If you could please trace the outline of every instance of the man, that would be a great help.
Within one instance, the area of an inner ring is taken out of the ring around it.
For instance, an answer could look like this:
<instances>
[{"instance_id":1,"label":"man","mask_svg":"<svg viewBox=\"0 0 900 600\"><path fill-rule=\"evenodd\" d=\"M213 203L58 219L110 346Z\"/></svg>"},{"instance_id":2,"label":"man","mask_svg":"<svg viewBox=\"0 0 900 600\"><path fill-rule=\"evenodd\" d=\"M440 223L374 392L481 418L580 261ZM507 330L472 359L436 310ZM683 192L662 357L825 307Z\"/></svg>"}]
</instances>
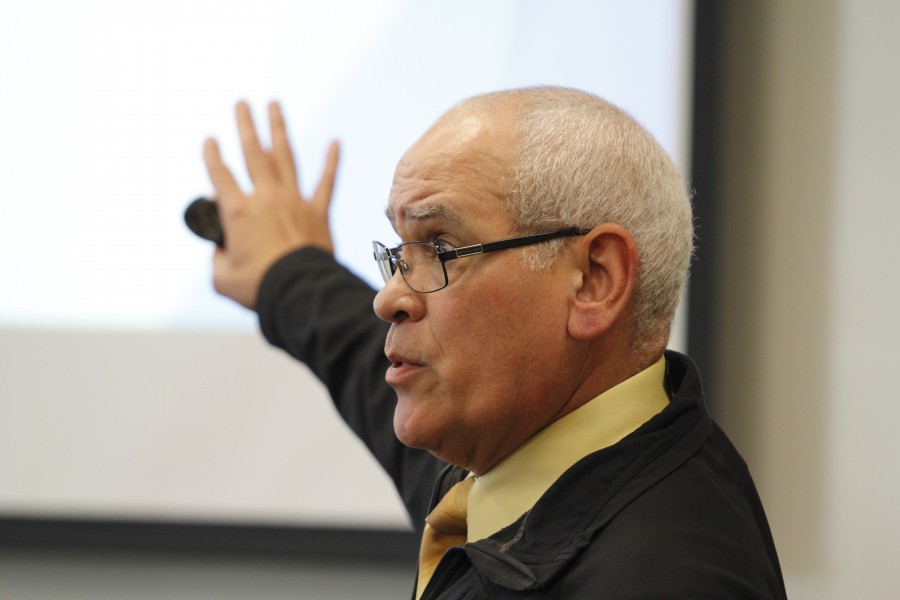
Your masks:
<instances>
[{"instance_id":1,"label":"man","mask_svg":"<svg viewBox=\"0 0 900 600\"><path fill-rule=\"evenodd\" d=\"M272 149L261 148L246 105L237 106L238 126L255 193L245 197L222 162L214 142L206 142L205 159L220 202L228 245L215 256L215 289L258 312L266 339L306 363L327 386L340 412L391 475L417 528L427 519L416 595L426 598L785 598L783 583L769 528L745 464L704 410L698 374L689 359L664 349L692 250L692 216L684 182L667 155L645 130L619 109L589 94L561 88L536 88L477 96L451 109L399 160L386 213L403 244L392 248L375 243L375 254L387 282L377 294L333 261L326 217L337 164L337 147L331 148L322 181L310 200L302 198L280 110L271 105ZM367 313L373 299L377 319Z\"/></svg>"}]
</instances>

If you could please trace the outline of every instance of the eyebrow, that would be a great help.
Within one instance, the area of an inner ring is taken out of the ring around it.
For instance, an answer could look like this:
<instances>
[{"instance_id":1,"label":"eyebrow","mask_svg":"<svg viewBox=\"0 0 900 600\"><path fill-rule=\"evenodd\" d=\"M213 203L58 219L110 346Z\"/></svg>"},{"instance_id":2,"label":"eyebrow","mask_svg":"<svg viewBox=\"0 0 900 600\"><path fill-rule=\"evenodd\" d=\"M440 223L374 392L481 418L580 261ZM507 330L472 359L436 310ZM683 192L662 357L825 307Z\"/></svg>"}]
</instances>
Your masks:
<instances>
[{"instance_id":1,"label":"eyebrow","mask_svg":"<svg viewBox=\"0 0 900 600\"><path fill-rule=\"evenodd\" d=\"M436 204L430 205L416 206L405 209L402 214L405 221L422 221L434 219L442 219L450 221L454 223L463 223L463 219L459 213L451 208L444 205ZM390 207L385 209L385 214L392 225L396 226L396 216Z\"/></svg>"}]
</instances>

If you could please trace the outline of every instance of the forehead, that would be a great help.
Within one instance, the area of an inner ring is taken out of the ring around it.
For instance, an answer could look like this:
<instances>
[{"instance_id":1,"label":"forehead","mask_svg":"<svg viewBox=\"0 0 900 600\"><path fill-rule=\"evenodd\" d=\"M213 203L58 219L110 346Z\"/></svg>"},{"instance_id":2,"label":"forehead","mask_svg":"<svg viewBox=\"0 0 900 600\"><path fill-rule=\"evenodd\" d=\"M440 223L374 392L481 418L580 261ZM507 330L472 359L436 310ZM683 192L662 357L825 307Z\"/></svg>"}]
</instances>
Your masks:
<instances>
[{"instance_id":1,"label":"forehead","mask_svg":"<svg viewBox=\"0 0 900 600\"><path fill-rule=\"evenodd\" d=\"M487 222L491 223L509 220L504 202L506 186L512 162L510 140L496 126L480 117L440 125L433 128L406 153L397 166L386 213L396 231L402 235L407 230L414 231L419 224L439 222L449 225L464 226Z\"/></svg>"}]
</instances>

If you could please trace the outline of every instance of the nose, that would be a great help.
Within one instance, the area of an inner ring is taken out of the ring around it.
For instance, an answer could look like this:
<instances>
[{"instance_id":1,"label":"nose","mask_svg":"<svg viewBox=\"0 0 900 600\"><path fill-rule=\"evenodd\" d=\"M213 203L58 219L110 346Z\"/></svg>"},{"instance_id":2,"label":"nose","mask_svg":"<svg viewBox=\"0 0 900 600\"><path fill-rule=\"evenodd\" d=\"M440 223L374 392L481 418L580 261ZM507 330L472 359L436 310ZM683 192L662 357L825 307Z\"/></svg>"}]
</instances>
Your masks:
<instances>
[{"instance_id":1,"label":"nose","mask_svg":"<svg viewBox=\"0 0 900 600\"><path fill-rule=\"evenodd\" d=\"M392 323L398 323L408 320L417 321L425 316L425 308L423 294L414 291L407 285L398 269L377 294L372 305L377 316L383 320Z\"/></svg>"}]
</instances>

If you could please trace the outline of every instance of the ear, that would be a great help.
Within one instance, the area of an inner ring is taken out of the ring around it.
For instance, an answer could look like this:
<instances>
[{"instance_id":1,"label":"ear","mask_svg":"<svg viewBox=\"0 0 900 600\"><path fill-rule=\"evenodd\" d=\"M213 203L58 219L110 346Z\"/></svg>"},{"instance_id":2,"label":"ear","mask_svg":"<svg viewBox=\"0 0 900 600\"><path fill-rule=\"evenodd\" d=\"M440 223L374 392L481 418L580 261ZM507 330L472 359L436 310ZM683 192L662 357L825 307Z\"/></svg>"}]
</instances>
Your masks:
<instances>
[{"instance_id":1,"label":"ear","mask_svg":"<svg viewBox=\"0 0 900 600\"><path fill-rule=\"evenodd\" d=\"M636 244L628 230L614 224L604 224L596 227L577 242L575 257L581 276L576 283L570 307L568 326L570 335L575 338L585 340L593 339L608 332L618 323L622 323L627 318L636 283L639 256Z\"/></svg>"}]
</instances>

